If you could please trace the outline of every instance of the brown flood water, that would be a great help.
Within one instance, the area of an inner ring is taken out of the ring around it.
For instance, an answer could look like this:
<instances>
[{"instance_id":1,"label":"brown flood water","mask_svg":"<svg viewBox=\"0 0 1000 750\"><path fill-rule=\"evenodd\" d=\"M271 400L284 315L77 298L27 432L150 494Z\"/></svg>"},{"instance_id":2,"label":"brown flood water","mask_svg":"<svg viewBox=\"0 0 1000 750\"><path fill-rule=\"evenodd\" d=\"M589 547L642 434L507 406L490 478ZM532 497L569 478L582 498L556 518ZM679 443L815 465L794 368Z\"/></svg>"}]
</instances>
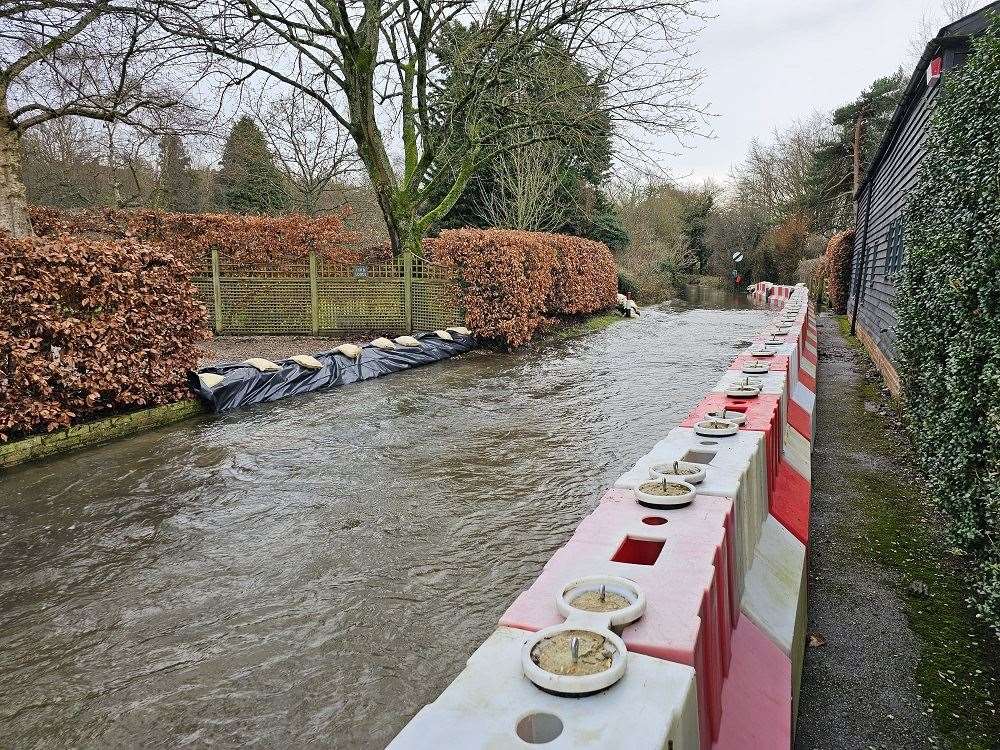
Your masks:
<instances>
[{"instance_id":1,"label":"brown flood water","mask_svg":"<svg viewBox=\"0 0 1000 750\"><path fill-rule=\"evenodd\" d=\"M486 638L511 600L529 584L613 480L681 419L717 379L743 340L761 328L768 315L724 298L648 308L641 317L595 333L511 354L472 353L453 361L374 381L187 423L0 475L0 748L124 747L381 748L461 670L468 655Z\"/></svg>"}]
</instances>

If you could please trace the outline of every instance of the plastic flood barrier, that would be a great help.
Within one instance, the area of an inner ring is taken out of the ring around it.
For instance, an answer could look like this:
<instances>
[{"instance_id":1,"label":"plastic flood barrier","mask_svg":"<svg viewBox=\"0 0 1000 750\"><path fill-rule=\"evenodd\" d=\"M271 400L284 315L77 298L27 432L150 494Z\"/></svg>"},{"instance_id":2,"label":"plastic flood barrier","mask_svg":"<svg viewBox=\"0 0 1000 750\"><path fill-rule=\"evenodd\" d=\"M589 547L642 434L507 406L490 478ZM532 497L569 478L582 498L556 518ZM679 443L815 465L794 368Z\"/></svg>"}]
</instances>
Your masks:
<instances>
[{"instance_id":1,"label":"plastic flood barrier","mask_svg":"<svg viewBox=\"0 0 1000 750\"><path fill-rule=\"evenodd\" d=\"M202 368L189 374L189 386L217 413L249 405L272 401L294 395L299 395L370 379L447 359L476 348L475 336L448 329L450 339L442 337L440 331L415 335L412 342L398 343L380 339L360 347L355 357L335 350L314 354L307 358L299 357L284 359L271 363L266 360L232 363ZM263 371L253 364L260 364L277 366ZM381 347L375 342L384 342Z\"/></svg>"},{"instance_id":2,"label":"plastic flood barrier","mask_svg":"<svg viewBox=\"0 0 1000 750\"><path fill-rule=\"evenodd\" d=\"M630 654L627 672L612 688L585 698L566 698L543 692L521 674L521 650L531 634L522 630L502 627L495 631L471 657L466 668L435 702L423 708L389 746L393 750L441 750L445 748L517 748L538 745L559 750L575 750L579 748L626 750L645 748L696 750L699 746L694 671L691 667L639 654Z\"/></svg>"},{"instance_id":3,"label":"plastic flood barrier","mask_svg":"<svg viewBox=\"0 0 1000 750\"><path fill-rule=\"evenodd\" d=\"M498 627L439 698L421 710L389 747L394 748L521 748L536 745L557 748L659 748L663 750L773 750L792 746L806 633L807 569L812 444L815 432L816 327L807 289L762 283L748 289L751 299L776 309L775 319L732 363L713 390L695 404L681 426L671 429L605 492L598 505L502 615Z\"/></svg>"}]
</instances>

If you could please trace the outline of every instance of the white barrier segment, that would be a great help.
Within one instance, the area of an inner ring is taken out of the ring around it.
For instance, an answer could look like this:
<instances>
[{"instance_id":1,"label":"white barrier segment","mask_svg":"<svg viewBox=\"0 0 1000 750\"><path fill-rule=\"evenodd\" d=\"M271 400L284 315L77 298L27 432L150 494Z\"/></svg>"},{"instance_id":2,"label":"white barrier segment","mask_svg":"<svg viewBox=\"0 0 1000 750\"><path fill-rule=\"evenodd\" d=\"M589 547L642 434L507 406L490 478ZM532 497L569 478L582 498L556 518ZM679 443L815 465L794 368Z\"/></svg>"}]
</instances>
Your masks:
<instances>
[{"instance_id":1,"label":"white barrier segment","mask_svg":"<svg viewBox=\"0 0 1000 750\"><path fill-rule=\"evenodd\" d=\"M809 441L790 425L786 425L783 435L783 458L801 477L811 481L811 445Z\"/></svg>"},{"instance_id":2,"label":"white barrier segment","mask_svg":"<svg viewBox=\"0 0 1000 750\"><path fill-rule=\"evenodd\" d=\"M614 487L633 490L650 479L650 467L656 464L677 460L685 460L706 465L706 477L696 488L701 495L733 498L734 572L738 594L742 593L744 579L751 565L761 526L768 514L767 461L764 432L743 430L730 437L702 437L691 428L677 427L655 445L651 452L639 459L635 467L621 476L615 483Z\"/></svg>"},{"instance_id":3,"label":"white barrier segment","mask_svg":"<svg viewBox=\"0 0 1000 750\"><path fill-rule=\"evenodd\" d=\"M815 404L816 394L800 382L795 382L792 386L790 398L810 416L811 439L810 442L814 439L816 432L816 413Z\"/></svg>"},{"instance_id":4,"label":"white barrier segment","mask_svg":"<svg viewBox=\"0 0 1000 750\"><path fill-rule=\"evenodd\" d=\"M793 703L797 704L805 648L807 601L806 551L804 544L770 515L765 522L741 603L741 611L768 635L771 639L792 661Z\"/></svg>"},{"instance_id":5,"label":"white barrier segment","mask_svg":"<svg viewBox=\"0 0 1000 750\"><path fill-rule=\"evenodd\" d=\"M800 366L804 372L815 380L816 376L816 366L806 358L802 357L800 362Z\"/></svg>"},{"instance_id":6,"label":"white barrier segment","mask_svg":"<svg viewBox=\"0 0 1000 750\"><path fill-rule=\"evenodd\" d=\"M764 347L763 343L756 342L746 349L741 352L741 354L750 356L750 358L760 361L769 361L769 358L765 357L761 358L753 357L752 352L762 348L773 351L775 355L789 356L789 384L798 383L798 369L800 360L797 341L794 339L786 343L782 343L779 347Z\"/></svg>"},{"instance_id":7,"label":"white barrier segment","mask_svg":"<svg viewBox=\"0 0 1000 750\"><path fill-rule=\"evenodd\" d=\"M743 383L748 378L761 384L761 393L765 395L780 396L780 418L783 425L787 423L788 379L784 371L769 371L763 374L745 374L738 370L729 370L722 376L717 384L712 389L712 393L724 393L731 387Z\"/></svg>"},{"instance_id":8,"label":"white barrier segment","mask_svg":"<svg viewBox=\"0 0 1000 750\"><path fill-rule=\"evenodd\" d=\"M493 750L504 748L524 748L540 745L559 750L582 748L625 750L698 750L700 745L695 673L692 667L629 652L626 673L616 684L601 693L581 698L556 697L539 689L521 674L521 648L532 633L503 627L494 632L469 659L466 668L434 702L422 708L388 747L392 750L439 750L450 748Z\"/></svg>"}]
</instances>

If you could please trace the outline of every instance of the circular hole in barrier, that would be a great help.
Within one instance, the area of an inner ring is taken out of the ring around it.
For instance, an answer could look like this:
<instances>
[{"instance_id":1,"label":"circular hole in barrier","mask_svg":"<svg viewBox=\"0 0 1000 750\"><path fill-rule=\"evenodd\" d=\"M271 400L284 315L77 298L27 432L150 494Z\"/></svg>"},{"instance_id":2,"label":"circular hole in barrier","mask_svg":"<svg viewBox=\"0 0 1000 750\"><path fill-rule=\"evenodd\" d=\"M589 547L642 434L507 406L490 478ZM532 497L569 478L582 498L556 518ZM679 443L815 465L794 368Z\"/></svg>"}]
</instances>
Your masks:
<instances>
[{"instance_id":1,"label":"circular hole in barrier","mask_svg":"<svg viewBox=\"0 0 1000 750\"><path fill-rule=\"evenodd\" d=\"M560 718L553 714L542 712L535 712L524 716L516 725L517 736L522 740L530 744L543 744L551 742L560 736L563 730L563 724Z\"/></svg>"},{"instance_id":2,"label":"circular hole in barrier","mask_svg":"<svg viewBox=\"0 0 1000 750\"><path fill-rule=\"evenodd\" d=\"M668 521L668 519L658 516L649 516L642 519L643 523L648 525L652 525L656 526L666 524Z\"/></svg>"},{"instance_id":3,"label":"circular hole in barrier","mask_svg":"<svg viewBox=\"0 0 1000 750\"><path fill-rule=\"evenodd\" d=\"M700 445L707 446L714 446L720 444L716 441L700 441Z\"/></svg>"}]
</instances>

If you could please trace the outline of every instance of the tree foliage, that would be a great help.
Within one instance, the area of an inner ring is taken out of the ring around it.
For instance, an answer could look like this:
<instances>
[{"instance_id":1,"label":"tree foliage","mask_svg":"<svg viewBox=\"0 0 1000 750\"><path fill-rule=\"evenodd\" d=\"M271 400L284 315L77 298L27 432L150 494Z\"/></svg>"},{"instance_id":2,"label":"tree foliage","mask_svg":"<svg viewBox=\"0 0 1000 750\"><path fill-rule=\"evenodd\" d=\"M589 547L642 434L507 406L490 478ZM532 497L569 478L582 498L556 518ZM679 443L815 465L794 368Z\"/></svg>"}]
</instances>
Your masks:
<instances>
[{"instance_id":1,"label":"tree foliage","mask_svg":"<svg viewBox=\"0 0 1000 750\"><path fill-rule=\"evenodd\" d=\"M187 213L195 213L199 208L198 189L190 158L181 138L175 134L167 134L161 139L156 198L157 206L168 211Z\"/></svg>"},{"instance_id":2,"label":"tree foliage","mask_svg":"<svg viewBox=\"0 0 1000 750\"><path fill-rule=\"evenodd\" d=\"M830 125L818 142L806 179L808 194L806 204L813 218L814 227L824 231L840 231L854 224L855 163L855 145L858 149L859 177L863 177L877 150L900 100L907 81L903 70L892 75L878 79L860 94L856 100L840 107L832 113Z\"/></svg>"},{"instance_id":3,"label":"tree foliage","mask_svg":"<svg viewBox=\"0 0 1000 750\"><path fill-rule=\"evenodd\" d=\"M226 142L221 161L221 168L216 180L216 205L219 209L236 213L261 214L277 214L288 210L290 202L286 180L276 165L275 160L259 127L249 117L243 116L234 126Z\"/></svg>"},{"instance_id":4,"label":"tree foliage","mask_svg":"<svg viewBox=\"0 0 1000 750\"><path fill-rule=\"evenodd\" d=\"M1000 632L1000 409L996 395L1000 389L1000 194L997 167L1000 162L1000 21L993 21L987 34L973 42L973 50L966 64L943 78L944 90L934 113L918 180L906 207L906 260L897 289L899 366L913 438L930 486L939 504L951 515L955 540L980 560L979 608Z\"/></svg>"}]
</instances>

